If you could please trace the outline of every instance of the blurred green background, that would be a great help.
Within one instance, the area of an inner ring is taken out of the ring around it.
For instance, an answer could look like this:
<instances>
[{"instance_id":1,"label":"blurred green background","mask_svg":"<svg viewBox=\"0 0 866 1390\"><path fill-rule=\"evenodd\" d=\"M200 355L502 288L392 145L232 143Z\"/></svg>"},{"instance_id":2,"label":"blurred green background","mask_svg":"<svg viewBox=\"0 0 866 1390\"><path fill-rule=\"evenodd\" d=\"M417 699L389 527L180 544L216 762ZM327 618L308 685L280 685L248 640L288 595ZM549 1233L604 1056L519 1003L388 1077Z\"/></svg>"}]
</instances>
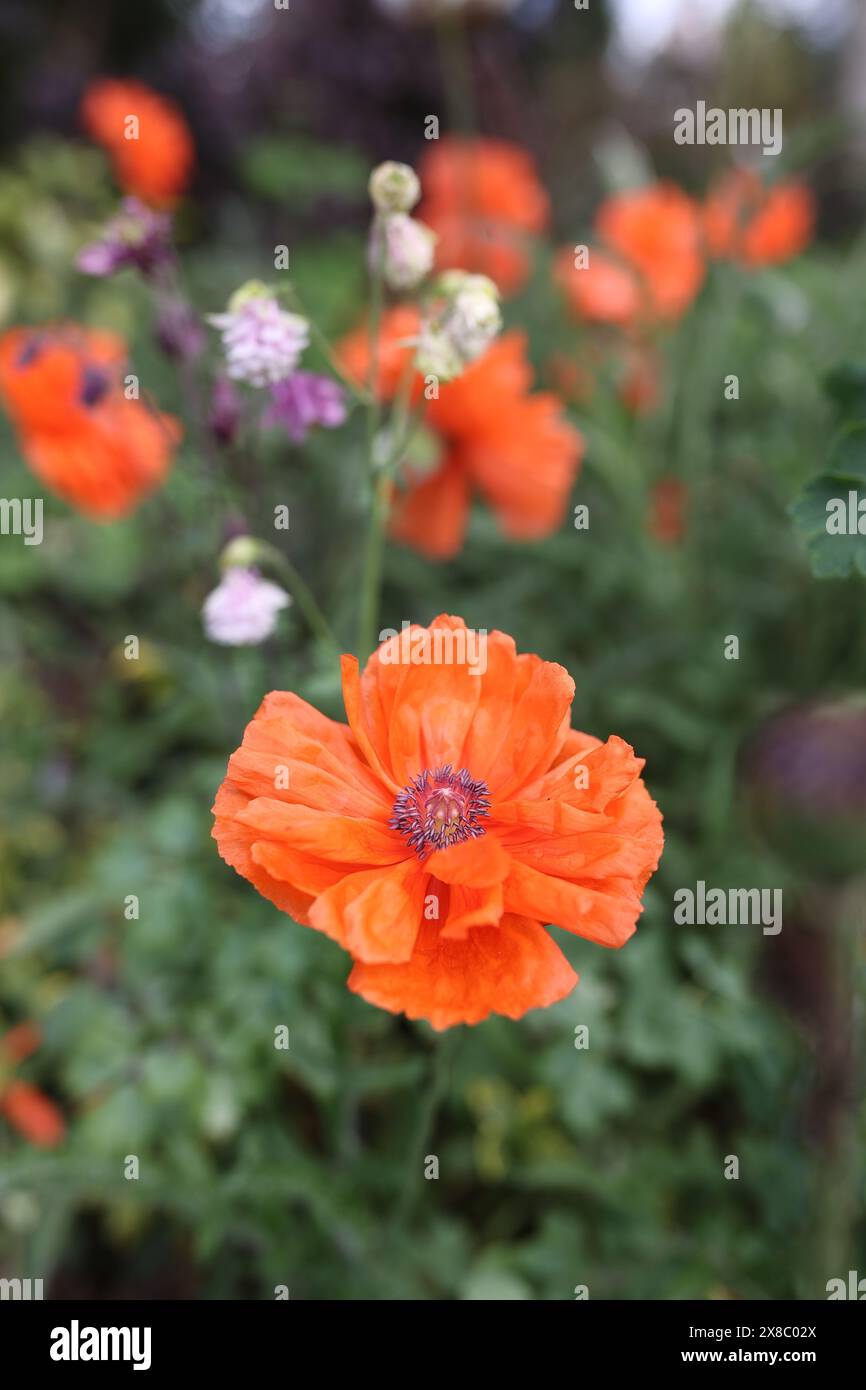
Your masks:
<instances>
[{"instance_id":1,"label":"blurred green background","mask_svg":"<svg viewBox=\"0 0 866 1390\"><path fill-rule=\"evenodd\" d=\"M866 806L866 636L861 551L851 574L817 579L788 507L809 535L810 481L825 468L836 428L866 416L862 358L866 265L863 190L865 36L858 6L731 6L701 43L658 29L658 6L596 3L588 15L541 3L472 29L471 57L481 129L532 148L554 201L554 246L586 238L597 201L639 163L699 194L728 152L676 148L668 113L696 97L785 109L784 171L807 178L820 198L819 239L796 263L748 277L716 266L689 317L663 340L665 393L657 412L635 420L606 381L573 415L588 444L574 499L590 506L591 528L516 546L478 509L464 553L445 566L390 547L382 626L453 612L567 667L577 682L574 723L599 737L619 733L647 760L646 779L665 816L666 848L635 937L617 954L557 932L582 980L555 1008L444 1035L377 1011L346 991L347 958L327 939L290 923L221 862L210 839L210 802L247 722L269 688L290 689L342 718L334 672L293 611L266 649L237 652L207 644L199 618L231 517L262 532L277 503L292 505L289 552L351 649L364 516L362 421L294 448L271 439L253 497L240 471L224 481L206 468L189 434L165 490L129 520L101 527L48 498L43 546L0 538L0 1029L35 1018L45 1042L20 1069L64 1110L69 1130L58 1149L41 1152L0 1121L0 1275L45 1278L51 1297L270 1298L281 1284L297 1299L568 1299L584 1284L591 1298L824 1298L827 1279L866 1269L862 1078ZM130 273L95 283L74 271L74 254L115 202L105 158L83 141L74 116L83 85L96 73L130 73L178 96L197 136L199 177L178 218L185 273L196 304L216 311L239 281L269 272L274 243L287 242L306 309L334 335L356 324L365 304L366 172L380 158L417 158L425 113L444 110L440 68L426 28L395 25L368 3L292 3L291 19L251 3L4 4L3 167L0 177L0 316L4 325L68 317L124 331L142 380L163 408L184 415L184 388L149 336L146 293ZM784 930L673 925L673 892L698 882L784 889ZM581 362L586 345L557 302L541 247L534 278L505 314L527 330L540 378L555 351ZM673 475L688 486L686 535L664 544L647 525L654 484ZM3 496L40 496L4 420L0 441ZM741 379L736 406L706 386L731 371ZM122 659L127 634L140 637L141 660ZM439 1181L423 1180L424 1155L439 1157ZM739 636L740 660L723 659L726 635ZM140 896L140 919L124 919L127 895ZM139 1156L139 1180L124 1178L125 1156ZM276 1026L289 1027L290 1049L273 1048ZM726 1156L739 1156L739 1179L724 1178Z\"/></svg>"}]
</instances>

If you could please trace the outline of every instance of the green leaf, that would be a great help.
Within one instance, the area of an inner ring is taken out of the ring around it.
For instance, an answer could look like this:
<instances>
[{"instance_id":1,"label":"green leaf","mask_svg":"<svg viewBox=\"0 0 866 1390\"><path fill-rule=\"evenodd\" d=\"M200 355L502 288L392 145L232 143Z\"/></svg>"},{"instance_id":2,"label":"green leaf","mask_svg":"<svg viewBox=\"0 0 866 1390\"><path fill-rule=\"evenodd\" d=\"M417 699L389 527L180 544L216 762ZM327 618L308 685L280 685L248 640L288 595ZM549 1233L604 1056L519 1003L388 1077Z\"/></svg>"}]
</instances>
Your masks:
<instances>
[{"instance_id":1,"label":"green leaf","mask_svg":"<svg viewBox=\"0 0 866 1390\"><path fill-rule=\"evenodd\" d=\"M856 514L859 519L859 505L866 502L866 477L862 488L852 487L853 452L847 474L824 473L811 481L789 507L795 530L804 539L813 573L818 578L845 577L854 572L866 576L866 535L856 530L851 534L831 534L826 527L833 510L828 511L828 504L842 502L848 510L849 494L854 494Z\"/></svg>"},{"instance_id":2,"label":"green leaf","mask_svg":"<svg viewBox=\"0 0 866 1390\"><path fill-rule=\"evenodd\" d=\"M824 389L834 404L841 418L848 420L855 419L866 420L866 362L845 362L832 369L824 379Z\"/></svg>"},{"instance_id":3,"label":"green leaf","mask_svg":"<svg viewBox=\"0 0 866 1390\"><path fill-rule=\"evenodd\" d=\"M241 158L241 175L252 192L261 196L308 207L323 197L334 196L352 199L363 197L369 172L367 159L359 152L330 146L302 137L266 136L251 142Z\"/></svg>"}]
</instances>

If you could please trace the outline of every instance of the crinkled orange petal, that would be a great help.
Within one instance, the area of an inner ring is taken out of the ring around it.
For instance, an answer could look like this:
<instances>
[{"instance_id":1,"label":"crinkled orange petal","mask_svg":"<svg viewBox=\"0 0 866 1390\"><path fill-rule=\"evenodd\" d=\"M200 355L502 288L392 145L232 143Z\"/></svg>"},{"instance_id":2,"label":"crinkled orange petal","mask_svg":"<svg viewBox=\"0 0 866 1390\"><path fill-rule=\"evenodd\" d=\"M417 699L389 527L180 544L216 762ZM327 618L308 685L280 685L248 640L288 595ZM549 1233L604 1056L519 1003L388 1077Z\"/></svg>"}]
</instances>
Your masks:
<instances>
[{"instance_id":1,"label":"crinkled orange petal","mask_svg":"<svg viewBox=\"0 0 866 1390\"><path fill-rule=\"evenodd\" d=\"M367 870L349 875L317 898L310 911L311 925L341 941L356 959L371 962L401 962L410 959L422 918L423 902L428 875L414 855L401 863L384 869Z\"/></svg>"},{"instance_id":2,"label":"crinkled orange petal","mask_svg":"<svg viewBox=\"0 0 866 1390\"><path fill-rule=\"evenodd\" d=\"M247 805L249 798L227 779L218 792L212 809L215 819L212 834L223 860L254 885L261 894L300 923L306 923L312 896L276 878L253 859L252 850L256 842L253 832L236 820L236 813Z\"/></svg>"},{"instance_id":3,"label":"crinkled orange petal","mask_svg":"<svg viewBox=\"0 0 866 1390\"><path fill-rule=\"evenodd\" d=\"M447 892L447 914L441 925L441 935L446 938L464 939L469 931L479 926L493 926L499 923L503 914L503 886L501 882L495 882L483 887L452 884L446 889L443 884L443 892Z\"/></svg>"},{"instance_id":4,"label":"crinkled orange petal","mask_svg":"<svg viewBox=\"0 0 866 1390\"><path fill-rule=\"evenodd\" d=\"M517 1020L531 1008L547 1006L565 997L577 982L577 976L550 936L536 921L508 914L495 926L474 927L464 938L445 937L434 922L423 922L412 958L403 965L355 964L348 981L349 988L374 1005L396 1013L404 1013L411 1019L427 1019L437 1031L459 1024L476 1024L494 1013Z\"/></svg>"},{"instance_id":5,"label":"crinkled orange petal","mask_svg":"<svg viewBox=\"0 0 866 1390\"><path fill-rule=\"evenodd\" d=\"M502 882L508 874L510 866L509 856L493 834L487 833L481 836L434 852L425 860L425 868L442 882L467 887L488 887Z\"/></svg>"},{"instance_id":6,"label":"crinkled orange petal","mask_svg":"<svg viewBox=\"0 0 866 1390\"><path fill-rule=\"evenodd\" d=\"M295 852L328 861L367 863L371 865L389 865L407 858L407 846L400 835L371 819L334 814L328 811L266 797L252 799L245 808L237 813L236 819L266 839L286 840Z\"/></svg>"}]
</instances>

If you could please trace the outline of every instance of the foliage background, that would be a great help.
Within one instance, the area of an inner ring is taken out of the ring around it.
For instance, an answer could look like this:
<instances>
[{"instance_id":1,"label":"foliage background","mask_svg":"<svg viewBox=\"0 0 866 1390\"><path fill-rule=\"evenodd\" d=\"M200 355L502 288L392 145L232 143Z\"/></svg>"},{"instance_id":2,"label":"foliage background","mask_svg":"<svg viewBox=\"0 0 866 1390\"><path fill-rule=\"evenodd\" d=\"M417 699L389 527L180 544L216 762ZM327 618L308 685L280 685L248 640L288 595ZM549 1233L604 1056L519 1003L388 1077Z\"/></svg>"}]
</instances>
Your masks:
<instances>
[{"instance_id":1,"label":"foliage background","mask_svg":"<svg viewBox=\"0 0 866 1390\"><path fill-rule=\"evenodd\" d=\"M199 616L231 515L263 533L276 503L291 503L290 553L351 648L364 510L362 421L296 449L274 440L254 479L242 458L226 480L188 436L166 491L126 522L97 527L47 499L45 544L0 543L0 1025L38 1017L46 1041L25 1072L59 1101L70 1121L62 1148L42 1154L0 1127L0 1273L47 1278L53 1297L269 1298L284 1283L294 1299L570 1298L579 1283L595 1298L823 1298L826 1279L866 1266L862 1108L863 800L832 825L828 851L820 796L798 809L762 796L760 746L768 718L793 705L860 697L866 685L862 577L817 580L786 509L824 464L838 414L823 385L828 371L861 355L866 258L856 127L825 101L847 50L740 6L708 66L661 59L631 87L604 59L611 18L599 2L586 17L561 6L538 26L485 25L474 35L475 98L483 128L533 147L555 200L556 244L581 239L598 199L636 159L701 193L712 153L674 147L667 113L693 92L717 103L785 107L785 166L807 175L822 197L821 238L798 263L748 279L715 268L694 312L665 343L667 392L657 414L635 422L606 383L575 417L588 445L574 500L589 503L592 526L528 546L509 544L480 510L460 558L437 567L400 548L389 549L383 626L451 611L566 666L577 680L574 722L598 736L620 733L647 759L647 780L665 815L667 848L636 937L618 954L557 933L582 982L556 1008L445 1035L374 1010L345 990L346 959L330 941L289 923L220 862L209 836L211 798L262 694L287 687L341 718L334 675L294 614L264 651L231 651L206 644ZM418 156L424 114L445 109L430 35L389 25L364 4L292 5L292 24L225 5L91 5L3 5L8 44L0 205L0 310L6 323L73 317L126 331L140 376L163 407L184 414L184 387L150 341L145 294L131 275L95 284L73 272L74 252L115 200L103 156L81 143L74 112L83 83L97 71L131 72L179 95L196 131L201 171L180 223L187 277L200 306L217 309L239 281L268 271L275 241L291 245L293 275L312 314L335 334L354 324L364 304L365 174L378 158ZM784 929L776 938L745 927L674 927L672 893L695 882L784 888ZM527 328L540 375L554 347L581 361L584 346L556 303L541 247L535 279L506 315ZM689 485L688 532L680 545L659 544L646 527L651 486L671 473ZM0 458L5 497L37 493L4 422ZM737 372L742 399L725 403L718 382ZM818 791L834 771L806 747ZM142 660L123 661L123 638L140 635ZM440 1181L423 1181L423 1156L439 1156ZM140 1181L123 1179L124 1155L140 1156ZM740 636L740 661L722 659L726 634ZM123 901L140 895L140 921L124 921ZM290 1051L273 1049L276 1025L290 1027ZM740 1156L740 1180L723 1179L728 1154ZM573 1046L578 1024L590 1025L590 1049Z\"/></svg>"}]
</instances>

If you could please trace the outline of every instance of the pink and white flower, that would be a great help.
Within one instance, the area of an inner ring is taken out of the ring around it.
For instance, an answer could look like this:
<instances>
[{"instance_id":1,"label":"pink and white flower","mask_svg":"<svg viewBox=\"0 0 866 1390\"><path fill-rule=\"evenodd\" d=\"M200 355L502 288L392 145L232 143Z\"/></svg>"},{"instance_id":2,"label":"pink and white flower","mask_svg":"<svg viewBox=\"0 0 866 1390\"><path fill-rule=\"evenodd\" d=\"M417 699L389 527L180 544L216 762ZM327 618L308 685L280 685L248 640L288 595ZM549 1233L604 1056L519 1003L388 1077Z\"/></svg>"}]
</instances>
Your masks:
<instances>
[{"instance_id":1,"label":"pink and white flower","mask_svg":"<svg viewBox=\"0 0 866 1390\"><path fill-rule=\"evenodd\" d=\"M291 603L290 596L279 586L261 577L257 570L233 565L227 571L218 586L206 598L202 611L206 635L212 642L229 646L247 646L260 644L274 633L278 613Z\"/></svg>"},{"instance_id":2,"label":"pink and white flower","mask_svg":"<svg viewBox=\"0 0 866 1390\"><path fill-rule=\"evenodd\" d=\"M232 299L226 313L208 315L209 322L220 330L226 358L226 370L229 377L260 387L274 384L288 377L294 370L310 339L309 323L303 316L283 310L276 299L270 293L257 291L242 291Z\"/></svg>"}]
</instances>

